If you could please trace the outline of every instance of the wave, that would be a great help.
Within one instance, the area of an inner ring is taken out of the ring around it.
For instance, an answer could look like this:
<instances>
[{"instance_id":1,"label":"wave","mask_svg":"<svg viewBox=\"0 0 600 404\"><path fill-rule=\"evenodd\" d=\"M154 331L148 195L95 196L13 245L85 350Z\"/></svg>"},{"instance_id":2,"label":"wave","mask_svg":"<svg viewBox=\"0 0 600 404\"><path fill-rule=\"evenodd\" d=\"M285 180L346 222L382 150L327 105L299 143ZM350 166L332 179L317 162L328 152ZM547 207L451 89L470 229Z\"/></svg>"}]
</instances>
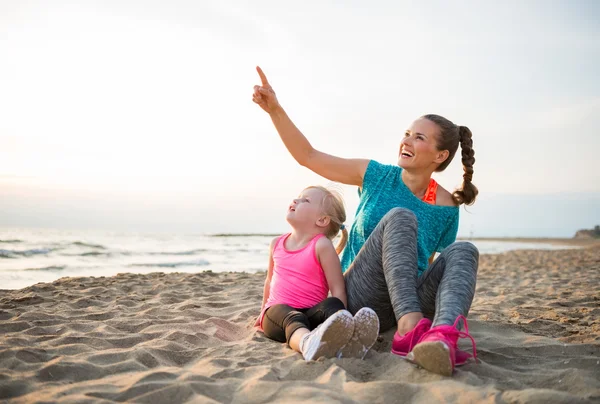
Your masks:
<instances>
[{"instance_id":1,"label":"wave","mask_svg":"<svg viewBox=\"0 0 600 404\"><path fill-rule=\"evenodd\" d=\"M67 268L67 266L50 266L46 267L34 268L28 268L22 270L24 271L36 271L55 270L63 270Z\"/></svg>"},{"instance_id":2,"label":"wave","mask_svg":"<svg viewBox=\"0 0 600 404\"><path fill-rule=\"evenodd\" d=\"M184 266L205 266L210 264L209 262L203 259L199 259L197 260L181 262L161 263L142 263L130 264L129 267L159 267L174 268Z\"/></svg>"},{"instance_id":3,"label":"wave","mask_svg":"<svg viewBox=\"0 0 600 404\"><path fill-rule=\"evenodd\" d=\"M192 249L194 250L175 252L153 252L147 253L150 255L194 255L200 253L210 251L206 249Z\"/></svg>"},{"instance_id":4,"label":"wave","mask_svg":"<svg viewBox=\"0 0 600 404\"><path fill-rule=\"evenodd\" d=\"M185 251L163 252L126 251L92 251L77 253L65 253L60 255L75 257L109 257L132 256L136 256L140 257L145 256L192 256L204 253L219 254L219 255L235 253L246 253L250 252L255 253L265 252L263 248L257 249L247 249L243 248L233 249L214 249L200 248ZM55 251L60 249L52 249Z\"/></svg>"},{"instance_id":5,"label":"wave","mask_svg":"<svg viewBox=\"0 0 600 404\"><path fill-rule=\"evenodd\" d=\"M8 258L29 257L35 255L45 255L53 251L54 249L44 248L42 249L16 250L8 250L0 249L0 258Z\"/></svg>"},{"instance_id":6,"label":"wave","mask_svg":"<svg viewBox=\"0 0 600 404\"><path fill-rule=\"evenodd\" d=\"M13 239L1 240L0 238L0 243L20 243L24 241L22 240L17 239Z\"/></svg>"},{"instance_id":7,"label":"wave","mask_svg":"<svg viewBox=\"0 0 600 404\"><path fill-rule=\"evenodd\" d=\"M74 257L100 257L135 256L189 256L196 255L200 253L204 253L211 250L207 249L195 249L186 251L166 252L145 252L123 251L92 251L77 253L65 253L60 255ZM226 252L225 250L220 252Z\"/></svg>"},{"instance_id":8,"label":"wave","mask_svg":"<svg viewBox=\"0 0 600 404\"><path fill-rule=\"evenodd\" d=\"M81 256L85 257L90 256L94 257L101 256L110 256L111 254L112 253L103 252L99 252L93 251L95 252L88 252L80 254L76 254L75 256Z\"/></svg>"},{"instance_id":9,"label":"wave","mask_svg":"<svg viewBox=\"0 0 600 404\"><path fill-rule=\"evenodd\" d=\"M72 245L82 247L92 248L101 249L106 249L106 247L102 245L96 244L87 243L79 241L77 241L70 244Z\"/></svg>"},{"instance_id":10,"label":"wave","mask_svg":"<svg viewBox=\"0 0 600 404\"><path fill-rule=\"evenodd\" d=\"M122 251L90 251L81 253L69 254L62 254L66 256L79 257L98 257L121 256L148 256L146 255L155 256L189 256L211 251L207 249L193 249L193 250L173 252L144 252Z\"/></svg>"}]
</instances>

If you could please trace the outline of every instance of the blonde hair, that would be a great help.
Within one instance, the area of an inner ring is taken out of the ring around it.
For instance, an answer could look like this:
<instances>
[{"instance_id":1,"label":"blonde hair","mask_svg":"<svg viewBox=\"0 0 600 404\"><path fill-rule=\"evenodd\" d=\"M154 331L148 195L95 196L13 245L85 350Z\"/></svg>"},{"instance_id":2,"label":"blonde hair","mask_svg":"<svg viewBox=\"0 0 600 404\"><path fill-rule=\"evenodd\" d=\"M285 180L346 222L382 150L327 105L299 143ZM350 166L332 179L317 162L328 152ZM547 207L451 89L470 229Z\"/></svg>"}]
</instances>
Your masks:
<instances>
[{"instance_id":1,"label":"blonde hair","mask_svg":"<svg viewBox=\"0 0 600 404\"><path fill-rule=\"evenodd\" d=\"M317 189L324 193L322 204L323 213L330 218L330 222L324 234L328 239L333 240L341 230L341 237L336 249L336 253L340 254L346 245L348 238L348 232L344 224L346 220L346 213L343 199L340 193L336 190L318 185L306 187L305 190L310 189Z\"/></svg>"}]
</instances>

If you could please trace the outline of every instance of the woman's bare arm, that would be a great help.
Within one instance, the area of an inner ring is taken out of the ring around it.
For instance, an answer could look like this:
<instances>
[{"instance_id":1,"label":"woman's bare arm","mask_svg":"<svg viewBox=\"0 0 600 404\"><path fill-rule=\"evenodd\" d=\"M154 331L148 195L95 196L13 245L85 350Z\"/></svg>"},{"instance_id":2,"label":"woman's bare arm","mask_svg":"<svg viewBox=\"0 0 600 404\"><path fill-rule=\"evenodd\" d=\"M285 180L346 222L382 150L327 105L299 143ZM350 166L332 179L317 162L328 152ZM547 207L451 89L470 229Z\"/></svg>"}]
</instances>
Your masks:
<instances>
[{"instance_id":1,"label":"woman's bare arm","mask_svg":"<svg viewBox=\"0 0 600 404\"><path fill-rule=\"evenodd\" d=\"M278 102L274 91L260 67L256 67L261 80L261 86L254 86L253 101L269 114L275 127L288 151L298 163L316 173L330 180L350 185L362 186L363 178L369 162L367 159L348 159L335 156L314 149L308 140L296 126Z\"/></svg>"}]
</instances>

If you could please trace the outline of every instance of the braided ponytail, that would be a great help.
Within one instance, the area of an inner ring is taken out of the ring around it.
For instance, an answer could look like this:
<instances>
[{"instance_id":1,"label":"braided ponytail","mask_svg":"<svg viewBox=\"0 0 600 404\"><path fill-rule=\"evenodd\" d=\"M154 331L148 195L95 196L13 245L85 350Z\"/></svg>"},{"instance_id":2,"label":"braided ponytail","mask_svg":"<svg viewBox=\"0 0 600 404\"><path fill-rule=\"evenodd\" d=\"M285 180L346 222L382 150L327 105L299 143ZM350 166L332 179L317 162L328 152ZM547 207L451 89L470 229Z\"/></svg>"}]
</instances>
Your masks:
<instances>
[{"instance_id":1,"label":"braided ponytail","mask_svg":"<svg viewBox=\"0 0 600 404\"><path fill-rule=\"evenodd\" d=\"M458 132L459 132L463 169L464 170L462 187L453 192L453 199L458 204L472 205L475 201L478 191L477 187L472 183L473 171L474 173L473 165L475 161L471 131L465 126L458 126Z\"/></svg>"},{"instance_id":2,"label":"braided ponytail","mask_svg":"<svg viewBox=\"0 0 600 404\"><path fill-rule=\"evenodd\" d=\"M462 186L453 192L452 196L454 201L458 205L464 204L471 205L475 202L478 191L477 187L472 183L473 171L473 165L475 161L474 154L471 131L465 126L458 126L447 119L441 116L433 114L428 114L421 117L431 121L438 125L440 129L440 135L437 140L437 146L438 150L448 150L449 154L445 161L442 162L436 170L438 172L445 170L452 160L460 144L462 151L462 161L464 173Z\"/></svg>"}]
</instances>

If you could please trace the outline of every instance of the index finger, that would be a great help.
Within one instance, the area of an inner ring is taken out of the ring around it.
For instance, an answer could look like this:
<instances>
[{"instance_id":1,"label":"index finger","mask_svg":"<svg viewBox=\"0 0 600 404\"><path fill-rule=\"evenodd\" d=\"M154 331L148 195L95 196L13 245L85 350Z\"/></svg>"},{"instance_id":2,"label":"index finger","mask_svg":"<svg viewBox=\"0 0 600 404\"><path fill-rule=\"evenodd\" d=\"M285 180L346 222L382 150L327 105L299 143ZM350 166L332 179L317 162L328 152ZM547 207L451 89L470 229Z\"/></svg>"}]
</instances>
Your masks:
<instances>
[{"instance_id":1,"label":"index finger","mask_svg":"<svg viewBox=\"0 0 600 404\"><path fill-rule=\"evenodd\" d=\"M266 76L262 70L259 66L256 66L256 69L261 79L262 85L264 87L270 87L270 85L268 81Z\"/></svg>"}]
</instances>

